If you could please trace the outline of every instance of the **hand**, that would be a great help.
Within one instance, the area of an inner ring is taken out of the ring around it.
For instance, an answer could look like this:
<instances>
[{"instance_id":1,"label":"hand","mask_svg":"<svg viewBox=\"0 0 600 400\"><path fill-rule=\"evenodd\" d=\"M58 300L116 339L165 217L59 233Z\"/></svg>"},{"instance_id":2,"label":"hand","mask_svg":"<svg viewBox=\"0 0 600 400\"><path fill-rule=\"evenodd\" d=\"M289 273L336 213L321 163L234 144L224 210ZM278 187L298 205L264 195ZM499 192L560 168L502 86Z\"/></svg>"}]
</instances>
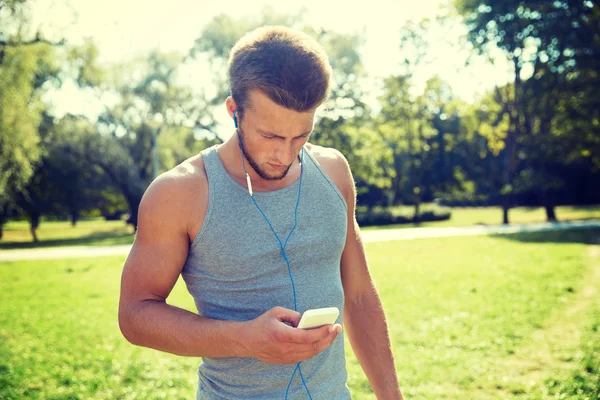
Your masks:
<instances>
[{"instance_id":1,"label":"hand","mask_svg":"<svg viewBox=\"0 0 600 400\"><path fill-rule=\"evenodd\" d=\"M328 348L342 330L341 324L329 325L307 330L296 328L301 318L301 313L281 307L275 307L253 320L247 322L245 328L245 336L243 340L243 346L247 355L272 364L293 364L313 357Z\"/></svg>"}]
</instances>

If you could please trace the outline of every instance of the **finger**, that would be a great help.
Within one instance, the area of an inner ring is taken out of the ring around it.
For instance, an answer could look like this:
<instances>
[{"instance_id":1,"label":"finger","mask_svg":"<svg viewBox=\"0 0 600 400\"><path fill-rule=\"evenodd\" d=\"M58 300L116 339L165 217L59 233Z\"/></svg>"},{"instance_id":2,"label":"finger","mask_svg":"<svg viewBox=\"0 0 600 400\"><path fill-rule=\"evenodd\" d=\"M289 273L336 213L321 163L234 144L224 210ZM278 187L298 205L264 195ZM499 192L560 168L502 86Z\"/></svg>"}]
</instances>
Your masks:
<instances>
[{"instance_id":1,"label":"finger","mask_svg":"<svg viewBox=\"0 0 600 400\"><path fill-rule=\"evenodd\" d=\"M322 352L330 346L335 340L342 330L342 326L340 324L336 324L331 328L333 328L331 332L324 338L312 344L313 348L313 356Z\"/></svg>"},{"instance_id":2,"label":"finger","mask_svg":"<svg viewBox=\"0 0 600 400\"><path fill-rule=\"evenodd\" d=\"M334 325L336 326L332 326L332 332L328 332L328 333L325 337L313 342L309 343L300 344L293 349L294 352L299 354L308 353L314 354L322 352L326 348L334 341L341 331L341 325L339 324Z\"/></svg>"},{"instance_id":3,"label":"finger","mask_svg":"<svg viewBox=\"0 0 600 400\"><path fill-rule=\"evenodd\" d=\"M336 329L325 338L319 341L309 344L304 344L294 349L292 358L290 360L293 362L300 362L312 358L321 353L331 346L339 334Z\"/></svg>"},{"instance_id":4,"label":"finger","mask_svg":"<svg viewBox=\"0 0 600 400\"><path fill-rule=\"evenodd\" d=\"M285 342L296 344L310 344L319 340L325 337L329 334L328 327L324 326L319 328L308 330L295 328L287 325L282 325L284 326L279 327L277 336L278 340Z\"/></svg>"},{"instance_id":5,"label":"finger","mask_svg":"<svg viewBox=\"0 0 600 400\"><path fill-rule=\"evenodd\" d=\"M314 342L318 341L328 336L331 325L325 325L319 328L307 329L290 328L287 337L289 342L301 344L310 344Z\"/></svg>"},{"instance_id":6,"label":"finger","mask_svg":"<svg viewBox=\"0 0 600 400\"><path fill-rule=\"evenodd\" d=\"M301 314L299 312L281 307L275 307L269 311L272 315L276 318L282 322L288 322L293 326L297 326L301 318Z\"/></svg>"}]
</instances>

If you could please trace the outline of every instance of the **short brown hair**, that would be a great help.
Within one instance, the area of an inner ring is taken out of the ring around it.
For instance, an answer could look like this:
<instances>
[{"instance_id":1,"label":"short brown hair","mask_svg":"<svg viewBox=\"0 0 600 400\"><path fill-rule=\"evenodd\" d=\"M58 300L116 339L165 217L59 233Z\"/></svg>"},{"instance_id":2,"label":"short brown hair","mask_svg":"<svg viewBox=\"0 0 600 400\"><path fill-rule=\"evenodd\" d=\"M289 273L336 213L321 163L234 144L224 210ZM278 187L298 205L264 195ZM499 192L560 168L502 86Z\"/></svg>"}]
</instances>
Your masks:
<instances>
[{"instance_id":1,"label":"short brown hair","mask_svg":"<svg viewBox=\"0 0 600 400\"><path fill-rule=\"evenodd\" d=\"M231 94L238 108L238 112L242 112L247 103L248 91L255 89L260 90L274 102L286 108L300 112L308 111L321 105L329 96L331 75L332 71L327 54L318 43L305 33L281 26L264 26L249 32L235 44L231 51L228 63L228 74Z\"/></svg>"}]
</instances>

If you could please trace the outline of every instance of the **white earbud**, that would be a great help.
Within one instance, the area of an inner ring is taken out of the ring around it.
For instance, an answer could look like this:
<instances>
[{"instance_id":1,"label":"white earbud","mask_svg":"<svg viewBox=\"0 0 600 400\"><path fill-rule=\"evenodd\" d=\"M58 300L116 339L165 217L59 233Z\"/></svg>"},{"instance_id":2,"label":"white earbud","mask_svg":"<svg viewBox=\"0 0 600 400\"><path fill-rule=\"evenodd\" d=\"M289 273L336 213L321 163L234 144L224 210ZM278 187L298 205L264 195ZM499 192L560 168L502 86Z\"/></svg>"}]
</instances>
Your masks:
<instances>
[{"instance_id":1,"label":"white earbud","mask_svg":"<svg viewBox=\"0 0 600 400\"><path fill-rule=\"evenodd\" d=\"M248 189L250 196L253 196L253 193L251 181L249 176L247 172L246 174L246 178Z\"/></svg>"}]
</instances>

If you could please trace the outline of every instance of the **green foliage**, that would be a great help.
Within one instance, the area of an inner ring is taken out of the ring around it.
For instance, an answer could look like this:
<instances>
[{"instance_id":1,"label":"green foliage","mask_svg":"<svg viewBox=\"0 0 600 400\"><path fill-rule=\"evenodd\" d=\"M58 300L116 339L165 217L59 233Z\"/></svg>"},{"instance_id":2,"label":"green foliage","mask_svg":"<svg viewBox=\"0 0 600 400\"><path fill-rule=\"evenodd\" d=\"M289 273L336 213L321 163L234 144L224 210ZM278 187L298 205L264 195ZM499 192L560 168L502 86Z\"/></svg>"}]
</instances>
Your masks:
<instances>
[{"instance_id":1,"label":"green foliage","mask_svg":"<svg viewBox=\"0 0 600 400\"><path fill-rule=\"evenodd\" d=\"M50 52L47 45L40 44L33 46L21 47L5 46L1 48L3 55L0 65L0 193L20 190L32 175L41 154L38 146L40 139L37 129L41 119L41 106L35 84L39 64L50 57Z\"/></svg>"},{"instance_id":2,"label":"green foliage","mask_svg":"<svg viewBox=\"0 0 600 400\"><path fill-rule=\"evenodd\" d=\"M411 203L418 204L425 198L431 199L435 196L454 190L464 190L463 181L452 174L452 170L473 162L465 147L472 146L473 141L461 126L461 119L464 113L465 106L455 98L449 86L438 77L434 77L427 81L424 91L415 97L411 95L411 75L406 75L390 76L384 80L384 92L380 99L382 108L380 114L376 120L378 124L377 131L383 146L388 149L388 153L382 152L379 159L388 180L388 204ZM413 38L417 43L421 41Z\"/></svg>"},{"instance_id":3,"label":"green foliage","mask_svg":"<svg viewBox=\"0 0 600 400\"><path fill-rule=\"evenodd\" d=\"M99 50L90 38L86 38L81 46L73 47L68 51L66 68L70 70L70 75L75 77L75 81L79 87L83 88L87 87L94 88L99 88L103 86L107 79L107 71L98 65Z\"/></svg>"},{"instance_id":4,"label":"green foliage","mask_svg":"<svg viewBox=\"0 0 600 400\"><path fill-rule=\"evenodd\" d=\"M469 29L467 37L477 52L489 56L496 47L502 49L514 72L514 82L503 88L496 88L495 102L503 106L492 124L483 124L479 129L490 141L492 152L502 151L505 160L503 169L504 183L495 186L506 196L525 192L536 193L545 205L552 206L556 192L567 187L564 170L575 165L599 166L600 138L597 88L600 83L597 73L600 62L600 55L598 23L600 16L597 3L589 1L557 1L547 2L514 0L508 1L486 0L482 1L458 0L454 2ZM498 127L503 135L496 135L494 126Z\"/></svg>"},{"instance_id":5,"label":"green foliage","mask_svg":"<svg viewBox=\"0 0 600 400\"><path fill-rule=\"evenodd\" d=\"M469 30L468 38L477 52L487 55L497 45L515 68L515 81L495 88L470 105L456 98L448 83L433 75L421 93L414 90L414 76L430 59L428 32L433 22L406 23L399 31L401 64L395 74L385 78L376 113L364 103L368 89L362 83L366 76L361 57L363 33L343 34L310 26L302 15L279 14L266 7L253 19L240 19L221 14L204 26L188 55L154 52L121 65L101 66L98 49L91 40L63 49L47 42L39 32L34 38L24 36L28 22L27 1L0 1L0 229L7 216L8 204L48 215L120 215L126 207L135 226L140 198L154 176L154 149L158 147L158 173L165 171L209 146L221 142L214 113L229 93L226 72L230 48L248 31L263 24L291 26L305 31L324 46L334 70L332 94L318 116L310 142L340 150L347 157L354 175L361 204L388 206L414 204L414 220L420 216L419 204L439 198L457 204L499 204L504 195L506 207L523 202L548 205L600 201L594 193L582 195L576 184L578 180L591 187L600 183L600 104L597 91L599 62L598 7L594 2L473 1L457 0L456 5ZM69 80L103 100L105 108L96 122L72 115L59 119L51 115L51 106L41 102L41 94L49 87ZM208 63L214 87L195 92L177 78L191 58Z\"/></svg>"},{"instance_id":6,"label":"green foliage","mask_svg":"<svg viewBox=\"0 0 600 400\"><path fill-rule=\"evenodd\" d=\"M19 0L0 1L0 239L2 235L2 229L10 209L14 207L18 199L30 198L33 196L22 193L33 176L43 154L40 144L40 135L38 128L42 118L41 114L45 107L41 101L41 94L48 82L57 80L59 69L55 61L54 44L47 41L38 33L33 39L23 37L29 22L26 2Z\"/></svg>"},{"instance_id":7,"label":"green foliage","mask_svg":"<svg viewBox=\"0 0 600 400\"><path fill-rule=\"evenodd\" d=\"M138 59L128 64L115 66L103 75L111 77L105 84L107 93L118 93L116 102L106 108L97 121L95 131L82 139L83 147L82 154L86 155L88 162L99 168L102 172L122 194L128 204L131 224L137 227L137 216L139 203L145 190L154 178L154 143L158 142L158 173L168 170L195 154L200 149L220 141L214 136L196 139L196 133L200 130L204 132L212 130L216 122L211 118L207 118L208 101L202 96L196 96L189 87L176 84L177 72L183 61L183 57L177 54L151 53L148 58Z\"/></svg>"},{"instance_id":8,"label":"green foliage","mask_svg":"<svg viewBox=\"0 0 600 400\"><path fill-rule=\"evenodd\" d=\"M493 45L505 51L508 57L517 61L518 67L522 67L527 63L536 61L537 58L551 66L553 72L563 73L565 69L573 66L580 55L593 53L594 47L597 51L597 43L588 39L598 34L596 23L598 16L597 4L590 1L563 1L543 2L528 0L456 0L455 3L459 12L464 16L469 31L468 38L480 52L485 52ZM528 50L532 47L536 52L532 55Z\"/></svg>"},{"instance_id":9,"label":"green foliage","mask_svg":"<svg viewBox=\"0 0 600 400\"><path fill-rule=\"evenodd\" d=\"M56 78L58 71L55 59L55 52L51 43L46 42L38 33L34 39L23 38L23 32L28 26L28 15L25 0L2 0L0 4L0 215L4 206L10 200L10 196L23 188L33 174L36 164L40 158L38 125L41 121L41 113L44 107L40 99L40 92L47 82Z\"/></svg>"},{"instance_id":10,"label":"green foliage","mask_svg":"<svg viewBox=\"0 0 600 400\"><path fill-rule=\"evenodd\" d=\"M419 213L415 216L413 207L405 206L385 207L377 206L368 208L364 207L357 210L357 220L360 226L382 226L394 224L412 224L424 222L443 221L451 218L451 209L446 207L441 207L434 204L426 204L419 208Z\"/></svg>"}]
</instances>

